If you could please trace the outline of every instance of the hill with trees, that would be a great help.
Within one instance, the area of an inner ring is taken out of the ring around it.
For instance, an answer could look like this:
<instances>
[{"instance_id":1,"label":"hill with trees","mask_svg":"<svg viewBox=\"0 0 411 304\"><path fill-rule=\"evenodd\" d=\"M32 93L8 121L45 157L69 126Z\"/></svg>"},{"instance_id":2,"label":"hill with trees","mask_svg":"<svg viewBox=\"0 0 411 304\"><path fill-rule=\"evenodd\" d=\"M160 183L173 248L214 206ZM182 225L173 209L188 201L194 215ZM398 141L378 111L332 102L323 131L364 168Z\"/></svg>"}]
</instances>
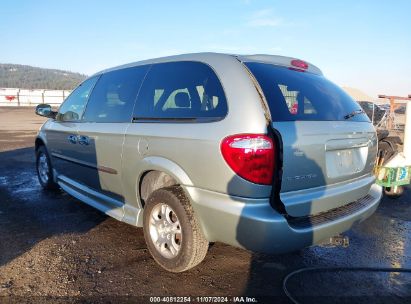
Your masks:
<instances>
[{"instance_id":1,"label":"hill with trees","mask_svg":"<svg viewBox=\"0 0 411 304\"><path fill-rule=\"evenodd\" d=\"M78 73L76 73L54 69L49 69L34 67L26 65L10 64L0 64L0 88L12 88L35 89L64 90L71 90L88 76Z\"/></svg>"}]
</instances>

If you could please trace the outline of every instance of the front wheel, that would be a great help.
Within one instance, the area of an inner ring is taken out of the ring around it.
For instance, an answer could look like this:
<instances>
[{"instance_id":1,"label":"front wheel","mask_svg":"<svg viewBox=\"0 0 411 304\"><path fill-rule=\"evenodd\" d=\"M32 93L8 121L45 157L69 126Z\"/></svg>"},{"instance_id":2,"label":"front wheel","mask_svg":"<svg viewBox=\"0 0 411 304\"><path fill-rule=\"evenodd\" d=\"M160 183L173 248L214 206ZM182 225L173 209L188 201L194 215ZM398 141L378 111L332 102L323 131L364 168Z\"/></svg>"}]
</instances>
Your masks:
<instances>
[{"instance_id":1,"label":"front wheel","mask_svg":"<svg viewBox=\"0 0 411 304\"><path fill-rule=\"evenodd\" d=\"M36 169L39 181L41 186L46 190L54 190L58 189L58 185L54 182L53 172L49 156L45 147L41 146L37 149L36 154Z\"/></svg>"},{"instance_id":2,"label":"front wheel","mask_svg":"<svg viewBox=\"0 0 411 304\"><path fill-rule=\"evenodd\" d=\"M205 257L207 253L209 243L205 238L196 220L190 203L181 187L176 186L155 190L149 197L144 209L144 216L143 225L144 235L149 251L157 263L165 269L171 272L182 272L194 267L200 263Z\"/></svg>"}]
</instances>

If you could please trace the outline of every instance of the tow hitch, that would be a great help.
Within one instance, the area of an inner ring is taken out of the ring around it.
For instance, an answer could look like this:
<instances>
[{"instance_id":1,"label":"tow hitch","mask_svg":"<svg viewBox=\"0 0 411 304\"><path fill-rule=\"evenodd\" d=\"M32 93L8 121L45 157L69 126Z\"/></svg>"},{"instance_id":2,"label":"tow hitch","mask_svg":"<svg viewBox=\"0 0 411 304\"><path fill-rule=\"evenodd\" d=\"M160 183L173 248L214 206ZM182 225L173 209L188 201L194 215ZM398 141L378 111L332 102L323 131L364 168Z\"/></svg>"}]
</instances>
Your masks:
<instances>
[{"instance_id":1,"label":"tow hitch","mask_svg":"<svg viewBox=\"0 0 411 304\"><path fill-rule=\"evenodd\" d=\"M330 238L325 240L321 243L319 245L323 247L340 247L347 248L349 245L349 238L348 236L340 235L335 235L337 236L330 237Z\"/></svg>"}]
</instances>

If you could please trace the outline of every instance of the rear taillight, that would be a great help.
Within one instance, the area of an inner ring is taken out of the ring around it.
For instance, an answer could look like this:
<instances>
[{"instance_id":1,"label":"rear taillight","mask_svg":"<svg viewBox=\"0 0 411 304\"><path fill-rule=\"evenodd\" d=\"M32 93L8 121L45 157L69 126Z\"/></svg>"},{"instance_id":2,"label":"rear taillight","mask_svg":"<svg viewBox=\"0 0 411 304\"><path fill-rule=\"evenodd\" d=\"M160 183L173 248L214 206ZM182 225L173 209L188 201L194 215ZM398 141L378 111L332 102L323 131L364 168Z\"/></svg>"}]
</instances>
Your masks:
<instances>
[{"instance_id":1,"label":"rear taillight","mask_svg":"<svg viewBox=\"0 0 411 304\"><path fill-rule=\"evenodd\" d=\"M221 146L222 155L227 163L236 174L249 181L257 184L272 185L273 174L275 165L275 149L274 144L270 137L265 135L253 134L240 134L227 137L222 141Z\"/></svg>"}]
</instances>

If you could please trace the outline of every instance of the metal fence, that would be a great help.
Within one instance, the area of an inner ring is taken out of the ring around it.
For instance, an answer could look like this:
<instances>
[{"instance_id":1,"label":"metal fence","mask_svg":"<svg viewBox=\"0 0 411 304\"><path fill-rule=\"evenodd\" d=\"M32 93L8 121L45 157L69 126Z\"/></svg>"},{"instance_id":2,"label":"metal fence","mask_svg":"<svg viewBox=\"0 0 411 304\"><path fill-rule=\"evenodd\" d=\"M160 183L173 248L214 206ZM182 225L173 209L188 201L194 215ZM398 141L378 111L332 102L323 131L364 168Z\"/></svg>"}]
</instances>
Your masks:
<instances>
[{"instance_id":1,"label":"metal fence","mask_svg":"<svg viewBox=\"0 0 411 304\"><path fill-rule=\"evenodd\" d=\"M0 88L0 106L34 106L38 104L44 103L59 106L72 91L64 90L53 90L37 89L33 90L17 88Z\"/></svg>"}]
</instances>

